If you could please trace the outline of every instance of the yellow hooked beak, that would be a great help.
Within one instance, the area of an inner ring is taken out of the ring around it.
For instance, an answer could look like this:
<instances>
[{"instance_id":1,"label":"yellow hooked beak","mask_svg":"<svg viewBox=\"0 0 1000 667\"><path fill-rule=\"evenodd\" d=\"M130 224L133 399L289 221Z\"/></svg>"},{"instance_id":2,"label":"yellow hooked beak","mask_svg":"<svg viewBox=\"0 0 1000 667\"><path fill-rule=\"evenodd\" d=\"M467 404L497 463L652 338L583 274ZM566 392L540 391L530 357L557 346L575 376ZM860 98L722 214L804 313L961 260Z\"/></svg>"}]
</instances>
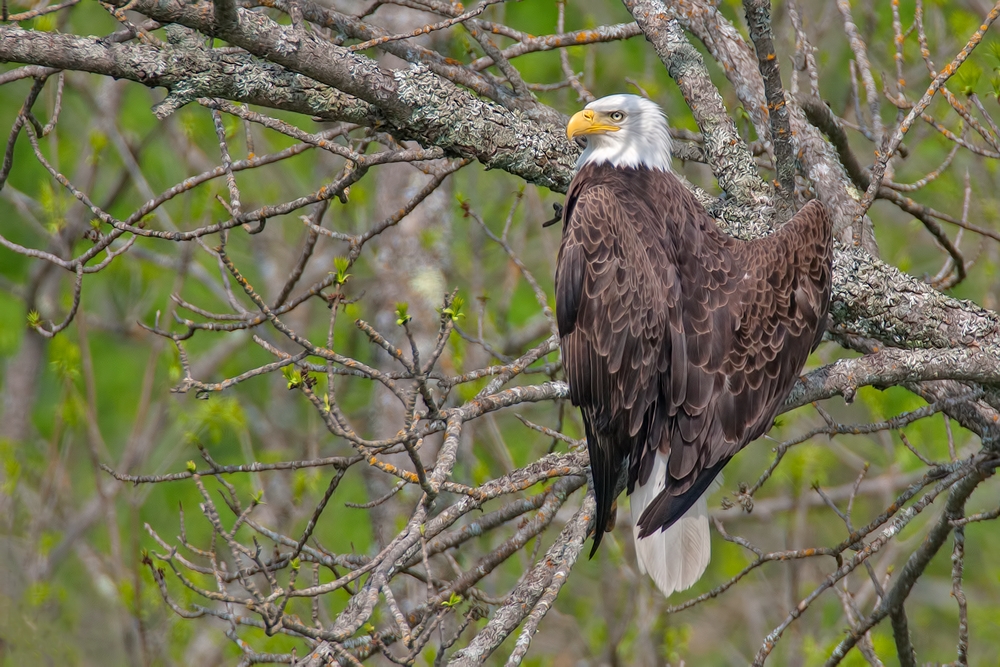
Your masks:
<instances>
[{"instance_id":1,"label":"yellow hooked beak","mask_svg":"<svg viewBox=\"0 0 1000 667\"><path fill-rule=\"evenodd\" d=\"M567 126L567 135L570 140L574 140L577 136L586 135L601 134L609 132L615 132L620 130L619 126L612 124L606 119L606 114L601 113L591 110L585 109L572 116Z\"/></svg>"}]
</instances>

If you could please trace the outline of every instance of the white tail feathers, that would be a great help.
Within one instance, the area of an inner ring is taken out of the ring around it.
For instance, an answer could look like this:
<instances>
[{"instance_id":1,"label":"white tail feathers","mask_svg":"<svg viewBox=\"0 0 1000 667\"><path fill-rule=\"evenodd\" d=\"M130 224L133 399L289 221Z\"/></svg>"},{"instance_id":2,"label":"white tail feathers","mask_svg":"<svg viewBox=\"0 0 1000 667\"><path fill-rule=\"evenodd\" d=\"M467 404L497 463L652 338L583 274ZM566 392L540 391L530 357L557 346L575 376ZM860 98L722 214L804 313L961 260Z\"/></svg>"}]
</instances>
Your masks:
<instances>
[{"instance_id":1,"label":"white tail feathers","mask_svg":"<svg viewBox=\"0 0 1000 667\"><path fill-rule=\"evenodd\" d=\"M711 553L707 505L707 497L721 485L721 474L682 517L665 530L656 532L644 538L639 537L638 519L646 508L665 486L668 456L657 452L652 473L646 485L636 487L631 496L631 511L633 523L633 533L640 572L648 573L665 596L691 587L701 577L708 565Z\"/></svg>"}]
</instances>

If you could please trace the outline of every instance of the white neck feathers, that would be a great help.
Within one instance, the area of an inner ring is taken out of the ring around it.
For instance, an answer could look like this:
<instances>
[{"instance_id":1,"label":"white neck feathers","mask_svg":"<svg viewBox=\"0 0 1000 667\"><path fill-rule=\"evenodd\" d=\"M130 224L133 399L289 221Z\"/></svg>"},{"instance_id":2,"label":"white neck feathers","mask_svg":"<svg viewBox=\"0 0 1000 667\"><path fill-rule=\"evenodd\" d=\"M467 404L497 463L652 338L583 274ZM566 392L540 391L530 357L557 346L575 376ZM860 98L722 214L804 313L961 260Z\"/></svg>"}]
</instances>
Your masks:
<instances>
[{"instance_id":1,"label":"white neck feathers","mask_svg":"<svg viewBox=\"0 0 1000 667\"><path fill-rule=\"evenodd\" d=\"M612 95L592 102L585 108L604 112L621 111L626 115L618 131L588 135L588 145L576 163L578 168L588 164L598 165L606 163L619 168L635 168L642 167L671 172L671 140L665 115L658 105L646 99L632 95Z\"/></svg>"}]
</instances>

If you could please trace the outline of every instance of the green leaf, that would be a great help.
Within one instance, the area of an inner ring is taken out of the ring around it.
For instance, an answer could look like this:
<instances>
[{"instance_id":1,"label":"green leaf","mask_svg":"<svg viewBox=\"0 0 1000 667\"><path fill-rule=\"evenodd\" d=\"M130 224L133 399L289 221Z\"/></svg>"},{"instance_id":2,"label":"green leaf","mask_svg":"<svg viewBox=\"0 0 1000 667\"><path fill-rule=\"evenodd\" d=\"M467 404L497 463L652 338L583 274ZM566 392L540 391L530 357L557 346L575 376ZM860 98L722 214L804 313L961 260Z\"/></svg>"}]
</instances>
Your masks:
<instances>
[{"instance_id":1,"label":"green leaf","mask_svg":"<svg viewBox=\"0 0 1000 667\"><path fill-rule=\"evenodd\" d=\"M987 50L988 55L992 56L998 63L1000 66L1000 42L993 41L988 45Z\"/></svg>"},{"instance_id":2,"label":"green leaf","mask_svg":"<svg viewBox=\"0 0 1000 667\"><path fill-rule=\"evenodd\" d=\"M25 594L25 599L29 607L37 608L46 602L51 596L51 586L46 582L37 582L30 585Z\"/></svg>"},{"instance_id":3,"label":"green leaf","mask_svg":"<svg viewBox=\"0 0 1000 667\"><path fill-rule=\"evenodd\" d=\"M57 337L50 343L50 366L57 375L66 382L73 382L80 376L81 360L80 348L66 337Z\"/></svg>"},{"instance_id":4,"label":"green leaf","mask_svg":"<svg viewBox=\"0 0 1000 667\"><path fill-rule=\"evenodd\" d=\"M290 365L282 368L282 373L287 381L287 388L290 390L299 387L303 382L301 374L294 366Z\"/></svg>"},{"instance_id":5,"label":"green leaf","mask_svg":"<svg viewBox=\"0 0 1000 667\"><path fill-rule=\"evenodd\" d=\"M976 92L975 89L983 72L974 63L968 62L959 71L956 77L959 87L960 94L970 95Z\"/></svg>"},{"instance_id":6,"label":"green leaf","mask_svg":"<svg viewBox=\"0 0 1000 667\"><path fill-rule=\"evenodd\" d=\"M463 600L462 596L461 596L454 592L452 592L448 600L443 602L442 601L442 606L448 608L452 608L456 606Z\"/></svg>"},{"instance_id":7,"label":"green leaf","mask_svg":"<svg viewBox=\"0 0 1000 667\"><path fill-rule=\"evenodd\" d=\"M460 296L456 295L449 305L441 310L442 314L448 316L453 322L465 316L461 311L464 304L464 299Z\"/></svg>"},{"instance_id":8,"label":"green leaf","mask_svg":"<svg viewBox=\"0 0 1000 667\"><path fill-rule=\"evenodd\" d=\"M91 148L90 164L95 165L99 162L101 154L107 146L109 142L107 135L98 129L92 129L89 135L89 141Z\"/></svg>"},{"instance_id":9,"label":"green leaf","mask_svg":"<svg viewBox=\"0 0 1000 667\"><path fill-rule=\"evenodd\" d=\"M45 228L53 235L59 232L65 225L65 215L66 205L61 191L54 189L50 183L46 182L40 186L40 193L39 200L46 215Z\"/></svg>"},{"instance_id":10,"label":"green leaf","mask_svg":"<svg viewBox=\"0 0 1000 667\"><path fill-rule=\"evenodd\" d=\"M225 116L223 122L226 138L229 139L233 138L241 128L241 119L234 116Z\"/></svg>"},{"instance_id":11,"label":"green leaf","mask_svg":"<svg viewBox=\"0 0 1000 667\"><path fill-rule=\"evenodd\" d=\"M315 493L318 489L321 478L315 469L310 471L302 470L297 470L293 476L292 483L293 501L296 505L300 504L307 493Z\"/></svg>"},{"instance_id":12,"label":"green leaf","mask_svg":"<svg viewBox=\"0 0 1000 667\"><path fill-rule=\"evenodd\" d=\"M41 32L51 32L57 29L56 13L50 13L34 18L34 29Z\"/></svg>"},{"instance_id":13,"label":"green leaf","mask_svg":"<svg viewBox=\"0 0 1000 667\"><path fill-rule=\"evenodd\" d=\"M56 546L60 541L61 536L58 532L52 531L43 531L39 538L37 548L39 555L44 557L50 553L52 548Z\"/></svg>"},{"instance_id":14,"label":"green leaf","mask_svg":"<svg viewBox=\"0 0 1000 667\"><path fill-rule=\"evenodd\" d=\"M230 434L239 435L245 432L247 425L247 419L237 399L229 397L220 397L215 400L203 402L193 416L190 422L195 429L192 439L196 441L207 433L212 443L220 443L225 435Z\"/></svg>"},{"instance_id":15,"label":"green leaf","mask_svg":"<svg viewBox=\"0 0 1000 667\"><path fill-rule=\"evenodd\" d=\"M336 269L335 282L338 285L344 285L350 276L347 272L351 263L349 259L345 257L338 257L334 259L334 264Z\"/></svg>"},{"instance_id":16,"label":"green leaf","mask_svg":"<svg viewBox=\"0 0 1000 667\"><path fill-rule=\"evenodd\" d=\"M396 322L397 326L401 326L412 320L412 316L408 315L408 304L404 302L396 302L396 312L397 318Z\"/></svg>"}]
</instances>

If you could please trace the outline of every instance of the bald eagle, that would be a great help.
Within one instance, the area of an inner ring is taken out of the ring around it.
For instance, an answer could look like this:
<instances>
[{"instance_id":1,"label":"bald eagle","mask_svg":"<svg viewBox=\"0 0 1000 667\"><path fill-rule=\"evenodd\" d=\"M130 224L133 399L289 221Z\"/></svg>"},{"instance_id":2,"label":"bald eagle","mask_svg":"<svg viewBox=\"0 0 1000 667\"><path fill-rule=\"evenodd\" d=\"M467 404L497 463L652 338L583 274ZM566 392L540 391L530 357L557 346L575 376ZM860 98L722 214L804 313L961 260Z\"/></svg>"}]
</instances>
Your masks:
<instances>
[{"instance_id":1,"label":"bald eagle","mask_svg":"<svg viewBox=\"0 0 1000 667\"><path fill-rule=\"evenodd\" d=\"M831 295L831 220L822 202L810 201L792 219L766 238L744 242L726 234L671 171L671 143L665 116L657 104L634 95L614 95L594 101L572 117L566 131L571 140L584 136L588 140L564 204L562 237L556 272L557 321L571 402L582 409L597 505L593 557L610 520L618 477L627 470L626 490L630 494L639 569L648 572L665 595L690 587L702 576L710 557L706 496L720 471L739 450L766 432L823 333Z\"/></svg>"}]
</instances>

